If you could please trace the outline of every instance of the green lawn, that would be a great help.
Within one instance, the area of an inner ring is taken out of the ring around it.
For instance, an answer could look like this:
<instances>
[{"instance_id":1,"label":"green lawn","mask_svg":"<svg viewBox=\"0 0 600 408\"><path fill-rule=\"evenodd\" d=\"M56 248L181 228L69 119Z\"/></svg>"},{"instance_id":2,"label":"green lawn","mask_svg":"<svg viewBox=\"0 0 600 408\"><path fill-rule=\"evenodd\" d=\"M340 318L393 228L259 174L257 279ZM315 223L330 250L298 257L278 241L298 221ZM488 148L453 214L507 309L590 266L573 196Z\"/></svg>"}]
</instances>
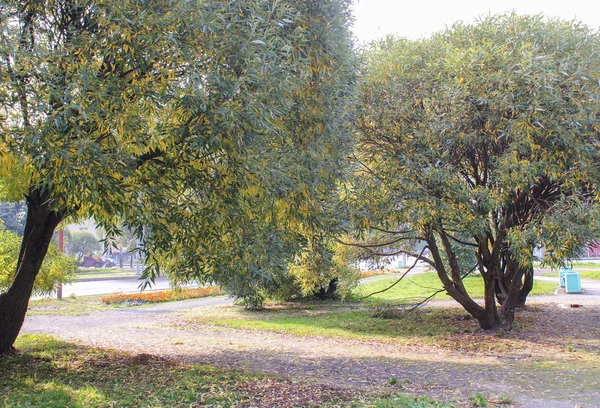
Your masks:
<instances>
[{"instance_id":1,"label":"green lawn","mask_svg":"<svg viewBox=\"0 0 600 408\"><path fill-rule=\"evenodd\" d=\"M274 305L261 312L250 312L234 306L214 309L206 308L202 314L191 318L191 322L236 328L288 333L303 336L319 336L348 339L371 340L409 344L431 344L443 341L449 335L475 330L480 326L459 306L448 308L426 308L413 311L396 309L392 307L424 299L442 286L434 273L424 273L411 276L388 291L364 300L360 303L350 302L343 304L331 302L288 304L280 306ZM391 285L396 279L391 278L372 282L359 286L358 295L363 296ZM484 294L480 276L473 276L465 279L465 285L475 296ZM553 293L557 285L547 282L537 282L533 294ZM440 293L436 298L449 298L446 294ZM518 317L514 328L521 326Z\"/></svg>"},{"instance_id":2,"label":"green lawn","mask_svg":"<svg viewBox=\"0 0 600 408\"><path fill-rule=\"evenodd\" d=\"M435 273L431 272L418 274L405 277L402 281L388 291L378 294L372 296L362 301L372 306L383 305L397 305L417 302L431 295L443 287ZM357 297L362 297L386 288L396 282L397 278L391 278L367 283L358 287L356 293ZM468 292L475 298L479 298L483 297L483 281L479 275L472 275L465 278L463 281ZM556 288L556 283L536 281L533 290L531 294L552 294ZM435 299L451 299L444 291L435 296Z\"/></svg>"},{"instance_id":3,"label":"green lawn","mask_svg":"<svg viewBox=\"0 0 600 408\"><path fill-rule=\"evenodd\" d=\"M574 262L572 265L574 271L579 273L582 279L596 280L600 280L600 263L592 262ZM549 276L558 277L558 269L545 268L535 272L543 276Z\"/></svg>"},{"instance_id":4,"label":"green lawn","mask_svg":"<svg viewBox=\"0 0 600 408\"><path fill-rule=\"evenodd\" d=\"M49 298L34 300L30 300L27 315L87 315L93 312L113 309L119 306L114 305L106 305L101 301L102 295L97 295L93 296L73 297L66 297L60 300L53 298Z\"/></svg>"},{"instance_id":5,"label":"green lawn","mask_svg":"<svg viewBox=\"0 0 600 408\"><path fill-rule=\"evenodd\" d=\"M579 272L582 279L596 280L600 280L600 270L576 270L574 271Z\"/></svg>"},{"instance_id":6,"label":"green lawn","mask_svg":"<svg viewBox=\"0 0 600 408\"><path fill-rule=\"evenodd\" d=\"M409 344L431 344L451 333L458 333L465 330L475 330L478 326L476 321L466 318L466 312L460 308L444 309L431 308L412 312L400 312L393 318L379 318L373 317L374 310L351 310L356 308L328 303L313 309L311 304L292 309L273 307L260 312L247 311L235 306L203 310L202 314L192 318L191 322L236 328L288 333L303 336L319 336L344 339L371 340Z\"/></svg>"},{"instance_id":7,"label":"green lawn","mask_svg":"<svg viewBox=\"0 0 600 408\"><path fill-rule=\"evenodd\" d=\"M209 407L261 406L253 389L264 390L265 384L269 387L263 398L271 398L282 392L293 392L297 389L309 394L306 399L320 402L302 406L386 408L391 407L438 407L445 406L426 397L416 398L399 395L393 390L375 395L362 395L355 391L350 396L343 392L339 395L323 396L318 385L308 385L261 374L219 369L211 366L177 363L144 354L132 355L119 352L85 347L59 341L50 336L32 335L21 335L16 344L20 355L0 357L0 406L13 408L26 407L46 408L63 407L77 408L98 407Z\"/></svg>"},{"instance_id":8,"label":"green lawn","mask_svg":"<svg viewBox=\"0 0 600 408\"><path fill-rule=\"evenodd\" d=\"M124 268L122 269L118 267L104 268L93 268L95 267L85 268L81 267L76 270L75 275L75 279L103 278L131 277L136 277L136 272L135 268Z\"/></svg>"}]
</instances>

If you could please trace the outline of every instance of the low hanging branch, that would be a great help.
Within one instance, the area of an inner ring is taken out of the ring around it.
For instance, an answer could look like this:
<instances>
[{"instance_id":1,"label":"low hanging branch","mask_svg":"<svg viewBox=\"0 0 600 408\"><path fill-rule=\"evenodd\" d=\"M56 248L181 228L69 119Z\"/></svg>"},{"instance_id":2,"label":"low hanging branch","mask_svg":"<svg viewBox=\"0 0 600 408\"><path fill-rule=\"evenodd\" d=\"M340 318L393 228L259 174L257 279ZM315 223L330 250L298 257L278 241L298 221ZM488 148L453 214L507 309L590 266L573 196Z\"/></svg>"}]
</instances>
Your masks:
<instances>
[{"instance_id":1,"label":"low hanging branch","mask_svg":"<svg viewBox=\"0 0 600 408\"><path fill-rule=\"evenodd\" d=\"M418 303L415 304L408 309L409 313L421 307L427 303L431 300L438 294L445 291L445 289L443 288L436 291ZM462 280L473 273L476 269L478 265L475 265L470 271L460 278Z\"/></svg>"},{"instance_id":2,"label":"low hanging branch","mask_svg":"<svg viewBox=\"0 0 600 408\"><path fill-rule=\"evenodd\" d=\"M445 289L439 289L426 298L421 301L420 302L413 305L408 309L408 312L411 312L426 304L438 294L445 291Z\"/></svg>"},{"instance_id":3,"label":"low hanging branch","mask_svg":"<svg viewBox=\"0 0 600 408\"><path fill-rule=\"evenodd\" d=\"M421 251L419 255L415 260L411 267L401 275L399 279L387 288L377 291L363 297L359 298L359 300L362 300L370 297L377 294L382 293L390 289L396 285L411 271L412 271L417 264L426 249L428 249L428 246L425 246Z\"/></svg>"}]
</instances>

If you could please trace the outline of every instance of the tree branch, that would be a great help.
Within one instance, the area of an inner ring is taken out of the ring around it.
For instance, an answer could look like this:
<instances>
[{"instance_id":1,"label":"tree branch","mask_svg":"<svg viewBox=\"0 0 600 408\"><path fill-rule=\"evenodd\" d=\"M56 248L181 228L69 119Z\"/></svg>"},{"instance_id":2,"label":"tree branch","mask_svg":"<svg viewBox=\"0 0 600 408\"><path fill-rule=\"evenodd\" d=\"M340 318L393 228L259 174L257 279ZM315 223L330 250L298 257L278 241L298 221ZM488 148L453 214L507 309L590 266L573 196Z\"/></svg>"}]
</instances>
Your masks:
<instances>
[{"instance_id":1,"label":"tree branch","mask_svg":"<svg viewBox=\"0 0 600 408\"><path fill-rule=\"evenodd\" d=\"M388 287L382 290L374 292L366 296L359 298L359 300L362 300L372 296L376 294L382 293L390 289L400 282L416 265L422 255L427 247L424 247L419 256L415 261L412 266L403 273L398 280Z\"/></svg>"}]
</instances>

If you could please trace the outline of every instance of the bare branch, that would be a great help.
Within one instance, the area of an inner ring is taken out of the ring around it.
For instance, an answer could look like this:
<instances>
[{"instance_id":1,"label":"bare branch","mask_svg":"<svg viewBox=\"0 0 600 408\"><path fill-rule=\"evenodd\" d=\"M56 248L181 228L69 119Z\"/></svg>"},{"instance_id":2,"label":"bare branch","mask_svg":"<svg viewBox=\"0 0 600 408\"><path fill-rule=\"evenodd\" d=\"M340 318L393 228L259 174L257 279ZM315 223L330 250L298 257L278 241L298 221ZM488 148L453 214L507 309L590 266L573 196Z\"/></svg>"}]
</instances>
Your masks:
<instances>
[{"instance_id":1,"label":"bare branch","mask_svg":"<svg viewBox=\"0 0 600 408\"><path fill-rule=\"evenodd\" d=\"M413 238L409 237L400 237L388 242L380 243L373 243L369 244L369 243L364 244L358 243L351 243L342 241L336 238L335 241L343 245L352 246L362 248L376 248L390 245L403 241L410 240Z\"/></svg>"},{"instance_id":2,"label":"bare branch","mask_svg":"<svg viewBox=\"0 0 600 408\"><path fill-rule=\"evenodd\" d=\"M397 231L387 230L382 228L371 226L369 226L369 228L374 230L386 233L393 234L407 234L412 233L415 231L413 230L407 230ZM413 237L413 239L418 240L424 240L423 238L417 237Z\"/></svg>"},{"instance_id":3,"label":"bare branch","mask_svg":"<svg viewBox=\"0 0 600 408\"><path fill-rule=\"evenodd\" d=\"M398 280L388 287L382 290L377 291L370 294L366 296L359 298L359 300L362 300L372 296L376 294L382 293L390 289L400 282L417 264L420 258L427 247L424 247L420 254L411 267L406 270L400 277Z\"/></svg>"}]
</instances>

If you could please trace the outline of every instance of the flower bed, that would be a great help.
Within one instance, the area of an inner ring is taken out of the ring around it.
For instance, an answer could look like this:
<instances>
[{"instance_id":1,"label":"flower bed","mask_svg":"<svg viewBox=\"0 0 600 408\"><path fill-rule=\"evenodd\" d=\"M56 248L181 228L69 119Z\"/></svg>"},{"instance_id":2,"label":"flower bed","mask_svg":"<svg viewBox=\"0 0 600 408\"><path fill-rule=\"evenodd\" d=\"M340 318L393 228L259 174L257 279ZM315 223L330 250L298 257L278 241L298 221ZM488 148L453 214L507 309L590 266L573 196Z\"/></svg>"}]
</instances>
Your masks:
<instances>
[{"instance_id":1,"label":"flower bed","mask_svg":"<svg viewBox=\"0 0 600 408\"><path fill-rule=\"evenodd\" d=\"M383 275L383 274L393 272L393 271L382 269L384 270L378 270L364 271L360 272L360 276L361 278L365 278L374 276Z\"/></svg>"},{"instance_id":2,"label":"flower bed","mask_svg":"<svg viewBox=\"0 0 600 408\"><path fill-rule=\"evenodd\" d=\"M110 304L127 304L156 303L206 297L219 295L223 293L220 287L210 286L211 287L191 288L182 288L163 291L147 292L126 294L120 293L116 293L106 296L101 299L103 303Z\"/></svg>"}]
</instances>

